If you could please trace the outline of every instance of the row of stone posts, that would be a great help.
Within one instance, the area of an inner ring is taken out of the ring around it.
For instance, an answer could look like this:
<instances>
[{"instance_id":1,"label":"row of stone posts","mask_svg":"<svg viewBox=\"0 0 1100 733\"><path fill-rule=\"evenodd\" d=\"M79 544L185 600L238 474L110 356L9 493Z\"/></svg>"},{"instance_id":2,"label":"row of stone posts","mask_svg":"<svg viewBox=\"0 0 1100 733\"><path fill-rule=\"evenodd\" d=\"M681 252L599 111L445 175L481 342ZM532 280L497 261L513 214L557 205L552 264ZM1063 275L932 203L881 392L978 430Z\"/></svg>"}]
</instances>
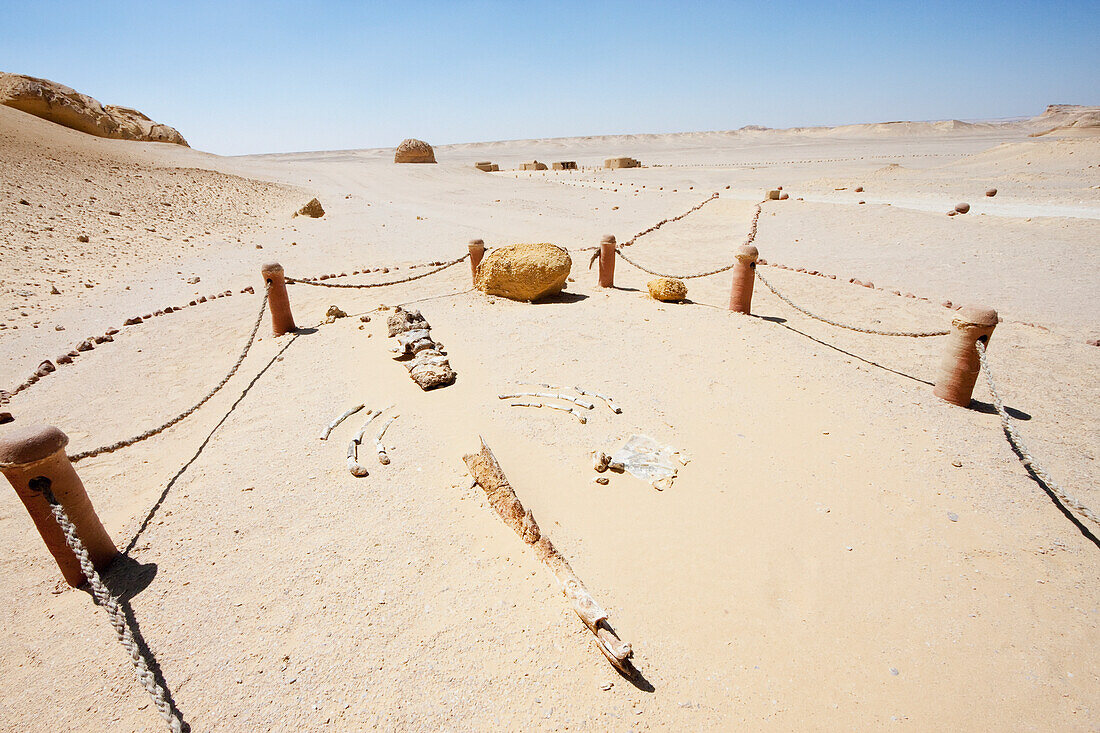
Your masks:
<instances>
[{"instance_id":1,"label":"row of stone posts","mask_svg":"<svg viewBox=\"0 0 1100 733\"><path fill-rule=\"evenodd\" d=\"M998 315L994 309L975 307L964 307L959 310L948 336L946 350L940 364L933 393L945 401L964 407L969 406L980 369L980 364L976 349L977 341L987 343L998 321ZM736 262L733 267L728 310L744 314L750 314L759 251L755 245L741 245L735 254ZM606 235L601 239L598 282L600 287L613 288L616 250L614 236Z\"/></svg>"},{"instance_id":2,"label":"row of stone posts","mask_svg":"<svg viewBox=\"0 0 1100 733\"><path fill-rule=\"evenodd\" d=\"M53 497L71 518L96 570L105 569L119 553L96 514L83 485L65 451L69 438L53 426L30 425L6 429L0 436L0 468L25 506L48 549L55 559L66 582L75 587L86 581L79 562L66 543L64 536L52 513L48 497ZM953 404L968 407L981 368L974 344L980 340L987 343L998 321L996 310L982 308L963 308L953 320L934 390L935 395ZM277 336L295 330L282 266L276 262L262 266L261 272L266 288L273 334ZM735 256L728 309L745 315L750 313L758 251L754 245L742 245ZM607 235L599 243L599 287L613 288L616 247L615 237ZM484 242L479 239L469 242L471 276L476 281L477 271L485 252Z\"/></svg>"}]
</instances>

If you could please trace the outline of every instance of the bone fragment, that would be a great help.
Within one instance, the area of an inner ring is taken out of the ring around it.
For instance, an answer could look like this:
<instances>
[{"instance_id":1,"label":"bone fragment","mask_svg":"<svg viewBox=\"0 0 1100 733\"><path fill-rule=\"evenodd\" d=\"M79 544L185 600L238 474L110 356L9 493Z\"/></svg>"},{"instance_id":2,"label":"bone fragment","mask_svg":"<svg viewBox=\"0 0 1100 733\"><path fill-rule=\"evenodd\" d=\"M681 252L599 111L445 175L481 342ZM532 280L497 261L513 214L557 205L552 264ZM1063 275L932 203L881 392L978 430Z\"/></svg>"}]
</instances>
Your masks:
<instances>
[{"instance_id":1,"label":"bone fragment","mask_svg":"<svg viewBox=\"0 0 1100 733\"><path fill-rule=\"evenodd\" d=\"M349 443L347 454L347 466L352 475L356 477L364 477L368 475L368 470L357 462L357 449L358 443L354 440Z\"/></svg>"},{"instance_id":2,"label":"bone fragment","mask_svg":"<svg viewBox=\"0 0 1100 733\"><path fill-rule=\"evenodd\" d=\"M513 399L521 397L539 397L547 399L555 399L572 402L580 407L589 410L594 409L595 405L591 403L574 396L558 393L522 392L512 394L506 394L498 395L498 399Z\"/></svg>"},{"instance_id":3,"label":"bone fragment","mask_svg":"<svg viewBox=\"0 0 1100 733\"><path fill-rule=\"evenodd\" d=\"M361 404L360 405L350 408L332 421L325 429L319 437L322 441L326 440L334 429L347 418L363 409L365 405Z\"/></svg>"},{"instance_id":4,"label":"bone fragment","mask_svg":"<svg viewBox=\"0 0 1100 733\"><path fill-rule=\"evenodd\" d=\"M507 525L532 547L539 559L551 569L576 613L595 636L598 648L618 670L629 677L634 677L635 671L629 660L632 655L631 644L621 641L608 622L608 616L591 595L573 571L568 562L541 531L531 512L525 509L504 475L500 466L492 452L482 439L480 452L466 455L463 459L473 477L485 492L490 504Z\"/></svg>"},{"instance_id":5,"label":"bone fragment","mask_svg":"<svg viewBox=\"0 0 1100 733\"><path fill-rule=\"evenodd\" d=\"M375 438L375 445L380 463L384 465L389 465L390 461L382 442L382 437L390 425L396 420L399 415L393 415L382 425Z\"/></svg>"}]
</instances>

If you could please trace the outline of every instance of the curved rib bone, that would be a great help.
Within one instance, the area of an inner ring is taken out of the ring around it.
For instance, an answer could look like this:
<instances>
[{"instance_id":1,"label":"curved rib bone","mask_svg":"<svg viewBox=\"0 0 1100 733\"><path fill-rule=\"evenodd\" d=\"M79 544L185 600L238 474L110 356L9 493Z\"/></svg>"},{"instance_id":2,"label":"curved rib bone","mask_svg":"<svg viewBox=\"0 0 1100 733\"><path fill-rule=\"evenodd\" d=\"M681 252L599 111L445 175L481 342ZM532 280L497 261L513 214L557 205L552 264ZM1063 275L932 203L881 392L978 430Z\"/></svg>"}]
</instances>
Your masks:
<instances>
[{"instance_id":1,"label":"curved rib bone","mask_svg":"<svg viewBox=\"0 0 1100 733\"><path fill-rule=\"evenodd\" d=\"M327 440L332 431L347 418L356 413L364 408L365 404L359 404L358 406L352 407L333 420L326 428L318 438L323 441Z\"/></svg>"}]
</instances>

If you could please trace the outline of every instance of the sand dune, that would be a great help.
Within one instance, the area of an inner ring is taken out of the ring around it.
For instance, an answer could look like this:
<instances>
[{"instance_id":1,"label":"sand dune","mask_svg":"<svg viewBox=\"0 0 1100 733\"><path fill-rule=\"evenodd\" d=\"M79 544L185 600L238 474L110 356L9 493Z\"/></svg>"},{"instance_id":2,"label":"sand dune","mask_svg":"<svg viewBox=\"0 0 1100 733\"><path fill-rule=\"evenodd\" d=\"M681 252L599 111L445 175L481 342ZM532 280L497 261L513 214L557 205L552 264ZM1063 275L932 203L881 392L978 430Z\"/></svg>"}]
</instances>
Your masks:
<instances>
[{"instance_id":1,"label":"sand dune","mask_svg":"<svg viewBox=\"0 0 1100 733\"><path fill-rule=\"evenodd\" d=\"M1062 514L1009 450L981 383L972 410L952 407L931 395L942 339L892 339L837 329L799 314L758 285L751 317L728 313L729 274L689 280L689 304L657 304L644 293L649 276L619 261L615 290L598 289L585 252L575 254L566 296L533 306L472 293L466 263L405 285L365 290L289 289L300 336L261 336L228 386L188 420L141 444L77 464L101 519L128 557L111 572L192 729L839 729L907 724L914 729L1094 729L1099 721L1097 541ZM779 290L822 315L879 329L948 328L962 301L995 306L1003 318L988 346L1001 388L1037 458L1086 505L1100 507L1095 468L1100 435L1098 261L1097 138L1080 132L1028 138L1076 111L1011 123L888 123L825 128L596 137L434 146L438 165L394 166L392 148L221 158L180 147L93 138L0 106L0 338L0 389L16 385L40 363L113 326L121 332L10 400L16 425L45 421L63 428L76 452L139 432L184 410L226 374L259 311L260 265L277 259L292 278L387 266L392 269L336 282L386 281L421 272L408 265L457 258L475 236L490 245L545 241L578 250L614 233L621 241L720 192L720 199L632 244L630 258L675 275L727 264L766 188L782 185L792 198L764 203L756 244L767 261L838 276L835 280L772 267L761 270ZM8 598L8 631L0 641L0 719L9 730L152 730L159 724L103 618L84 593L66 589L13 491L0 491L0 589ZM475 449L486 438L521 498L629 640L644 681L635 685L613 673L543 567L471 486L460 456ZM459 377L454 386L423 393L391 358L381 305L421 308ZM691 455L671 488L660 493L628 474L594 485L590 452L615 449L631 433L646 433ZM401 413L386 435L391 463L358 480L345 469L344 448L359 423L351 419L322 444L316 435L332 418L357 402ZM565 412L512 408L496 396L526 381L580 386L614 396L623 414L596 408L583 425ZM516 172L520 160L575 160L588 167L614 155L633 155L648 167L612 171ZM122 329L124 319L229 289L233 294ZM317 220L290 216L315 195L327 213ZM508 170L485 174L472 164L489 158ZM353 316L323 324L332 303ZM949 219L944 212L963 200L972 211Z\"/></svg>"}]
</instances>

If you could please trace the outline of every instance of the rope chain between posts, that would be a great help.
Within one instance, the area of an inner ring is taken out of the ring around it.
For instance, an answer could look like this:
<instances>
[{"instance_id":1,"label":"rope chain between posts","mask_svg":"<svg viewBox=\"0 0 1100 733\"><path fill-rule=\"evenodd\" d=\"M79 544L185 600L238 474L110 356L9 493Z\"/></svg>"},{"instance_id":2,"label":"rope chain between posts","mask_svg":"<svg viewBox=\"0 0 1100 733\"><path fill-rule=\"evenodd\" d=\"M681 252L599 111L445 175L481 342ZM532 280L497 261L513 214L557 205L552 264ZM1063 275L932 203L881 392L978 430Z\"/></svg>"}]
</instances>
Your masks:
<instances>
[{"instance_id":1,"label":"rope chain between posts","mask_svg":"<svg viewBox=\"0 0 1100 733\"><path fill-rule=\"evenodd\" d=\"M154 705L172 733L182 733L183 721L168 698L168 693L157 681L133 635L124 613L117 600L104 583L93 565L87 550L77 533L75 526L49 487L49 483L46 479L43 486L36 486L47 500L55 519L62 530L67 544L78 560L82 571L91 587L96 603L106 611L119 642L126 651L139 681L151 697Z\"/></svg>"},{"instance_id":2,"label":"rope chain between posts","mask_svg":"<svg viewBox=\"0 0 1100 733\"><path fill-rule=\"evenodd\" d=\"M733 262L718 268L705 272L683 275L661 273L650 269L631 260L623 251L621 247L617 247L615 252L629 264L638 269L654 276L684 280L712 276L730 270L739 263L736 257ZM748 234L742 245L749 245L753 243L757 234L759 220L762 210L762 202L755 204L755 211Z\"/></svg>"},{"instance_id":3,"label":"rope chain between posts","mask_svg":"<svg viewBox=\"0 0 1100 733\"><path fill-rule=\"evenodd\" d=\"M975 343L982 371L985 375L994 406L997 412L1006 438L1020 456L1021 461L1041 482L1047 486L1063 505L1075 511L1100 526L1100 516L1066 492L1033 457L1010 419L994 380L987 358L985 344L980 340Z\"/></svg>"},{"instance_id":4,"label":"rope chain between posts","mask_svg":"<svg viewBox=\"0 0 1100 733\"><path fill-rule=\"evenodd\" d=\"M261 324L268 302L271 284L269 283L265 289L260 309L255 323L252 328L247 341L242 351L233 366L217 385L192 407L163 424L134 437L69 456L70 462L75 463L86 458L113 452L145 440L160 433L187 418L201 407L226 385L239 369L255 340L256 335Z\"/></svg>"},{"instance_id":5,"label":"rope chain between posts","mask_svg":"<svg viewBox=\"0 0 1100 733\"><path fill-rule=\"evenodd\" d=\"M814 313L796 304L773 287L757 268L755 272L756 277L775 295L794 309L814 319L840 328L862 333L885 336L922 338L923 337L933 337L946 335L950 332L946 330L938 331L910 332L886 331L860 327L841 323Z\"/></svg>"},{"instance_id":6,"label":"rope chain between posts","mask_svg":"<svg viewBox=\"0 0 1100 733\"><path fill-rule=\"evenodd\" d=\"M342 289L363 289L395 285L410 282L439 273L463 261L469 257L468 253L433 270L397 280L379 283L355 284L341 284L305 279L285 278L286 283L290 283Z\"/></svg>"},{"instance_id":7,"label":"rope chain between posts","mask_svg":"<svg viewBox=\"0 0 1100 733\"><path fill-rule=\"evenodd\" d=\"M712 196L696 205L687 211L673 218L663 220L643 231L636 234L629 240L623 243L623 246L629 246L635 243L637 239L659 229L668 223L672 223L680 220L700 209L707 204L720 197L718 193L714 193Z\"/></svg>"}]
</instances>

